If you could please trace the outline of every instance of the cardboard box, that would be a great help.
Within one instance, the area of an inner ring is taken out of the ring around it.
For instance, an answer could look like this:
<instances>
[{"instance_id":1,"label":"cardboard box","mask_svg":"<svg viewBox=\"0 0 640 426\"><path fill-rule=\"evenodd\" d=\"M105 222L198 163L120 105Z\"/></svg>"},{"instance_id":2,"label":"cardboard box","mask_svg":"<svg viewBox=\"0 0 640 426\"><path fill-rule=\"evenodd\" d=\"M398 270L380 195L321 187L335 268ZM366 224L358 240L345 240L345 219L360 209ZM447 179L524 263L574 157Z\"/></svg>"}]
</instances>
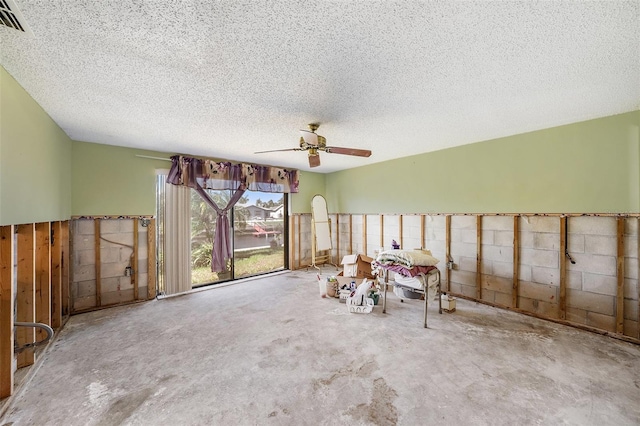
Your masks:
<instances>
[{"instance_id":1,"label":"cardboard box","mask_svg":"<svg viewBox=\"0 0 640 426\"><path fill-rule=\"evenodd\" d=\"M371 272L371 266L372 258L362 254L345 255L342 260L343 269L342 276L347 277L370 278L374 278Z\"/></svg>"}]
</instances>

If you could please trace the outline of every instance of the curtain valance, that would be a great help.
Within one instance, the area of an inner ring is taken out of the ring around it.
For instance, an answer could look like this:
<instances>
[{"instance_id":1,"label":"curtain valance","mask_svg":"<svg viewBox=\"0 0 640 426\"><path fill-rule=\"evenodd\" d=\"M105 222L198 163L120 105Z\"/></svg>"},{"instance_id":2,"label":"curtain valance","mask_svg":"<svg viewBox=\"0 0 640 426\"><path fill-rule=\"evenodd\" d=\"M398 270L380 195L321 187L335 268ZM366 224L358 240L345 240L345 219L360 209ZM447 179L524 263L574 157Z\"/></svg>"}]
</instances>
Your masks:
<instances>
[{"instance_id":1,"label":"curtain valance","mask_svg":"<svg viewBox=\"0 0 640 426\"><path fill-rule=\"evenodd\" d=\"M244 163L218 162L211 160L180 156L171 156L172 164L167 180L168 183L196 188L199 186L205 189L224 190L235 190L243 185L248 190L275 193L298 193L299 175L299 170Z\"/></svg>"}]
</instances>

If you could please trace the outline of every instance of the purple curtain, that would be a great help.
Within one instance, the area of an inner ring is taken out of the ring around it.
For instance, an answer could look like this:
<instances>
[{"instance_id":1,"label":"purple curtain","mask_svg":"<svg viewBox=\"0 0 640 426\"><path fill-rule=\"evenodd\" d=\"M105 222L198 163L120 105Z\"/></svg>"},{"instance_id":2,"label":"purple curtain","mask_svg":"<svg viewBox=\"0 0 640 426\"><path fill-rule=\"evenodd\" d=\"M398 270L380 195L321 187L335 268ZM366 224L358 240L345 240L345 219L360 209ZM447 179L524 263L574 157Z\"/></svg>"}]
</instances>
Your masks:
<instances>
[{"instance_id":1,"label":"purple curtain","mask_svg":"<svg viewBox=\"0 0 640 426\"><path fill-rule=\"evenodd\" d=\"M247 189L256 191L278 193L298 193L299 175L298 170L250 164L223 162L186 157L176 155L171 157L172 165L166 181L171 184L187 186L196 190L201 196L217 213L216 231L212 253L212 272L218 272L227 270L226 263L233 255L229 230L228 212L238 201ZM220 208L207 193L206 189L225 190L236 190L226 207Z\"/></svg>"},{"instance_id":2,"label":"purple curtain","mask_svg":"<svg viewBox=\"0 0 640 426\"><path fill-rule=\"evenodd\" d=\"M210 196L198 183L195 189L205 201L209 205L216 211L217 216L214 241L212 253L212 259L211 268L212 272L221 272L227 270L227 261L233 256L233 250L231 240L228 212L241 198L245 191L245 186L241 185L233 194L226 207L222 208L218 207L214 200Z\"/></svg>"}]
</instances>

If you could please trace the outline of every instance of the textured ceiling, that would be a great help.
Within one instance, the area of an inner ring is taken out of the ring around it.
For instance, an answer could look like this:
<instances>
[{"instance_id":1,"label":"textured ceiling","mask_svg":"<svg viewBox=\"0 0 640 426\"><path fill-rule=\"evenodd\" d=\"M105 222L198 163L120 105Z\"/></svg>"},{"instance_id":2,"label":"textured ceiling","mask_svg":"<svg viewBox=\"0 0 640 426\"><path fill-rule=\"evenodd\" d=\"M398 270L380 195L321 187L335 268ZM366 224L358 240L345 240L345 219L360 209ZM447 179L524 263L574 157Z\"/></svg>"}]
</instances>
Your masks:
<instances>
[{"instance_id":1,"label":"textured ceiling","mask_svg":"<svg viewBox=\"0 0 640 426\"><path fill-rule=\"evenodd\" d=\"M191 1L161 0L117 2L94 0L15 0L33 36L0 26L0 63L74 140L309 169L305 152L285 152L255 155L254 151L295 147L308 122L321 122L318 133L326 137L328 145L372 149L373 156L364 158L322 153L318 172L329 172L469 143L640 109L640 1L421 2L411 1Z\"/></svg>"}]
</instances>

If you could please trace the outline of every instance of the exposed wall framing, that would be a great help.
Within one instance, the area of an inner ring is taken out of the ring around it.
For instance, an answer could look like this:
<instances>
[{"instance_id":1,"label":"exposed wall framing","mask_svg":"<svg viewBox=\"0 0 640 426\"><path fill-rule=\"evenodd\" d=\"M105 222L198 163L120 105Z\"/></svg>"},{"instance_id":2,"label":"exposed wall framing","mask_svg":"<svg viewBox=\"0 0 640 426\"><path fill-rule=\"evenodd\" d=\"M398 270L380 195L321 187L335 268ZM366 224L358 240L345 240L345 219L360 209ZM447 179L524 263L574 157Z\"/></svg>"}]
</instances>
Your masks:
<instances>
[{"instance_id":1,"label":"exposed wall framing","mask_svg":"<svg viewBox=\"0 0 640 426\"><path fill-rule=\"evenodd\" d=\"M71 312L76 313L147 300L156 297L155 219L147 216L101 216L73 218L71 222L71 240L73 244L71 292Z\"/></svg>"},{"instance_id":2,"label":"exposed wall framing","mask_svg":"<svg viewBox=\"0 0 640 426\"><path fill-rule=\"evenodd\" d=\"M0 227L0 399L10 396L16 387L15 378L15 368L27 368L34 364L39 350L33 347L15 353L15 346L19 348L45 339L45 334L28 327L15 327L15 322L37 322L49 325L57 332L63 324L69 312L65 310L65 297L68 293L68 252L69 246L66 232L68 221L61 222L57 221L4 226Z\"/></svg>"},{"instance_id":3,"label":"exposed wall framing","mask_svg":"<svg viewBox=\"0 0 640 426\"><path fill-rule=\"evenodd\" d=\"M441 261L438 266L443 272L443 286L453 295L631 341L640 343L640 297L638 249L640 238L638 230L640 214L443 214L334 214L336 223L346 223L333 238L339 245L334 247L334 254L364 253L374 258L381 247L389 249L392 238L401 243L402 248L410 249L420 247L428 248ZM299 247L296 265L308 265L307 243L301 240L310 229L310 215L297 215Z\"/></svg>"}]
</instances>

